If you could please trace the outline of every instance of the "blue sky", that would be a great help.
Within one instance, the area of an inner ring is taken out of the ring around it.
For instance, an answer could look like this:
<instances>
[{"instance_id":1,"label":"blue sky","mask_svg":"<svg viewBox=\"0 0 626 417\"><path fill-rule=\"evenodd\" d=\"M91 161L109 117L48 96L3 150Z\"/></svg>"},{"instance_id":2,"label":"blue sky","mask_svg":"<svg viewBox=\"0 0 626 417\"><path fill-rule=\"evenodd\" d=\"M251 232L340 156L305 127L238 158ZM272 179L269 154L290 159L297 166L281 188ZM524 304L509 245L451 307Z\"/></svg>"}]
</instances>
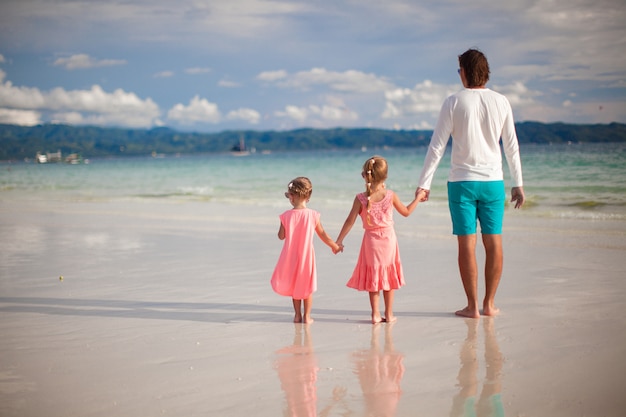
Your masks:
<instances>
[{"instance_id":1,"label":"blue sky","mask_svg":"<svg viewBox=\"0 0 626 417\"><path fill-rule=\"evenodd\" d=\"M491 68L489 87L508 96L517 121L588 123L626 122L626 7L623 0L451 0L429 1L405 0L105 0L3 0L0 6L0 123L30 125L48 122L138 128L165 126L184 131L212 132L235 129L280 130L300 128L360 127L433 129L443 98L462 88L457 73L457 56L470 47L477 47L487 55Z\"/></svg>"}]
</instances>

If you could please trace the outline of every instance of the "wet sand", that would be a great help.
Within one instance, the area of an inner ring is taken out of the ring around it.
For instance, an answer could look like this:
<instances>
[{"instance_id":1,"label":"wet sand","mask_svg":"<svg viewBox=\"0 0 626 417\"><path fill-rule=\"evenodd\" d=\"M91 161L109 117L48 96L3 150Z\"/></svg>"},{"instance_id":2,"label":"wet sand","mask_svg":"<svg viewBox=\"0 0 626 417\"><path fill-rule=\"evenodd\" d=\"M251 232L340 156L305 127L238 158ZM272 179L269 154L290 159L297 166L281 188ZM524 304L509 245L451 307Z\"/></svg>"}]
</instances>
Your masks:
<instances>
[{"instance_id":1,"label":"wet sand","mask_svg":"<svg viewBox=\"0 0 626 417\"><path fill-rule=\"evenodd\" d=\"M293 325L291 300L273 293L268 283L282 244L276 237L280 208L139 200L122 202L0 201L0 416L138 416L156 415L267 416L292 415L305 416L465 416L471 408L480 416L621 416L626 406L622 388L626 382L626 281L626 224L622 221L536 218L527 213L507 211L504 231L505 268L497 299L502 314L496 318L462 319L452 313L465 305L456 263L456 242L450 234L447 212L440 207L420 205L410 219L395 217L407 285L395 293L397 323L370 325L368 296L345 287L357 256L362 231L356 226L346 240L346 252L335 256L318 239L316 243L319 278L311 325ZM323 225L335 237L349 208L310 206L321 211Z\"/></svg>"}]
</instances>

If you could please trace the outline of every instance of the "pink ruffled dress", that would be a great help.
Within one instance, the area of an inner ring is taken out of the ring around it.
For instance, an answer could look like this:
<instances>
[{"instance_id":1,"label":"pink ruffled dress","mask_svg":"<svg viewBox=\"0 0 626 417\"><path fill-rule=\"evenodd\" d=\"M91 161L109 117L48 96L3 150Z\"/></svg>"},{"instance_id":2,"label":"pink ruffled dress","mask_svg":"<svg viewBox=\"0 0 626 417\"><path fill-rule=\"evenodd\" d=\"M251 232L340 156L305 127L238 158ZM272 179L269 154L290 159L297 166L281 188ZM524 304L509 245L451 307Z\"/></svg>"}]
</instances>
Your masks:
<instances>
[{"instance_id":1,"label":"pink ruffled dress","mask_svg":"<svg viewBox=\"0 0 626 417\"><path fill-rule=\"evenodd\" d=\"M316 228L320 218L319 212L306 208L288 210L279 216L281 223L285 230L285 238L283 247L271 279L271 286L276 293L285 296L289 296L297 300L307 299L317 288L317 278L315 256L313 241Z\"/></svg>"},{"instance_id":2,"label":"pink ruffled dress","mask_svg":"<svg viewBox=\"0 0 626 417\"><path fill-rule=\"evenodd\" d=\"M371 202L369 216L367 210L367 193L361 193L356 196L362 204L360 215L365 229L357 264L347 286L360 291L377 292L381 290L387 291L398 289L405 284L397 239L393 224L393 194L392 190L387 190L385 197L380 202Z\"/></svg>"}]
</instances>

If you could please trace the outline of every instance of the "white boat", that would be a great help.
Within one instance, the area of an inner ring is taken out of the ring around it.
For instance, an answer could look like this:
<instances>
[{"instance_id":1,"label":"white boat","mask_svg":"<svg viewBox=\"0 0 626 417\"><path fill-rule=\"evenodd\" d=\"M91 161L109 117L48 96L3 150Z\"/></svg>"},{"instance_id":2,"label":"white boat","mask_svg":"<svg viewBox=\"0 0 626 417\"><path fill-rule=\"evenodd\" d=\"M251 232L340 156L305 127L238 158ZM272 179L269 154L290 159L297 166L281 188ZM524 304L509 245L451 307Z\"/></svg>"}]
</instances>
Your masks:
<instances>
[{"instance_id":1,"label":"white boat","mask_svg":"<svg viewBox=\"0 0 626 417\"><path fill-rule=\"evenodd\" d=\"M47 163L48 161L47 155L43 154L42 154L38 152L36 155L36 162L42 164Z\"/></svg>"},{"instance_id":2,"label":"white boat","mask_svg":"<svg viewBox=\"0 0 626 417\"><path fill-rule=\"evenodd\" d=\"M81 164L85 163L86 164L90 162L82 157L80 154L76 153L69 154L67 157L63 158L60 150L53 153L48 152L44 153L38 152L36 154L35 160L37 164L58 163L65 162L65 163L74 165Z\"/></svg>"},{"instance_id":3,"label":"white boat","mask_svg":"<svg viewBox=\"0 0 626 417\"><path fill-rule=\"evenodd\" d=\"M51 153L52 152L47 152L44 154L40 152L37 152L36 157L36 162L41 164L57 162L61 162L62 160L62 154L60 150L59 151Z\"/></svg>"},{"instance_id":4,"label":"white boat","mask_svg":"<svg viewBox=\"0 0 626 417\"><path fill-rule=\"evenodd\" d=\"M231 154L234 156L246 156L250 154L250 150L246 149L244 138L245 137L241 136L238 144L234 145L231 149Z\"/></svg>"}]
</instances>

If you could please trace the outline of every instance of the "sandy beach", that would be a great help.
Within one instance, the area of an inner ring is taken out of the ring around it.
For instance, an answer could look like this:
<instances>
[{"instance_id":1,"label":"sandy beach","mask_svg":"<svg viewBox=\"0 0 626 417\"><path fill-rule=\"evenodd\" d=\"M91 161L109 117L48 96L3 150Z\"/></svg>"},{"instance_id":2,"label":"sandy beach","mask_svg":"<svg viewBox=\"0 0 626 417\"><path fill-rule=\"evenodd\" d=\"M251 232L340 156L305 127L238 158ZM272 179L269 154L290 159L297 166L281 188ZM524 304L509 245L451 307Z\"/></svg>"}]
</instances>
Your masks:
<instances>
[{"instance_id":1,"label":"sandy beach","mask_svg":"<svg viewBox=\"0 0 626 417\"><path fill-rule=\"evenodd\" d=\"M456 263L456 242L450 231L447 210L423 203L409 219L395 217L407 285L396 293L396 324L369 325L368 296L345 287L358 253L362 230L356 226L346 241L346 252L335 256L317 239L318 287L313 306L313 325L293 325L291 300L273 293L268 283L282 244L276 237L279 213L286 208L155 200L96 202L3 200L0 204L0 413L2 417L174 416L489 416L623 416L626 403L622 390L626 380L626 225L624 221L542 218L508 210L504 221L505 268L497 300L501 316L468 321L452 314L465 303ZM324 228L335 238L350 207L310 206L321 211Z\"/></svg>"}]
</instances>

